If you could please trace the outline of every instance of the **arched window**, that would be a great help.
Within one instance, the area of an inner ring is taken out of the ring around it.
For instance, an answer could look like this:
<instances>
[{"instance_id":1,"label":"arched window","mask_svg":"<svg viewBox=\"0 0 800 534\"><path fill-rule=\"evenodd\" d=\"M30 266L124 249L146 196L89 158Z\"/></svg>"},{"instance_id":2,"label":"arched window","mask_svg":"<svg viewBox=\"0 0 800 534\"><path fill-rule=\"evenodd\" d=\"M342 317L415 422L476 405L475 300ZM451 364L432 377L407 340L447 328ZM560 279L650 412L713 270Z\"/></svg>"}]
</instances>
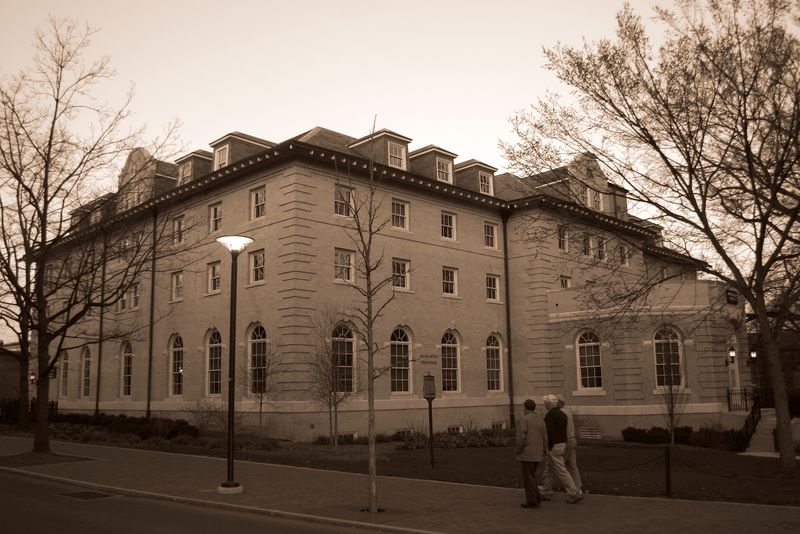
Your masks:
<instances>
[{"instance_id":1,"label":"arched window","mask_svg":"<svg viewBox=\"0 0 800 534\"><path fill-rule=\"evenodd\" d=\"M487 391L500 391L502 386L501 365L501 345L499 339L494 335L490 335L487 339L485 349L487 376Z\"/></svg>"},{"instance_id":2,"label":"arched window","mask_svg":"<svg viewBox=\"0 0 800 534\"><path fill-rule=\"evenodd\" d=\"M221 395L222 355L222 338L218 330L214 329L211 333L208 339L207 348L207 353L208 395Z\"/></svg>"},{"instance_id":3,"label":"arched window","mask_svg":"<svg viewBox=\"0 0 800 534\"><path fill-rule=\"evenodd\" d=\"M673 329L669 327L664 327L656 332L654 338L654 347L656 378L656 385L659 387L676 387L681 386L682 382L680 357L681 359L680 338L677 332Z\"/></svg>"},{"instance_id":4,"label":"arched window","mask_svg":"<svg viewBox=\"0 0 800 534\"><path fill-rule=\"evenodd\" d=\"M91 355L88 347L84 347L82 351L81 362L81 397L90 397L91 377Z\"/></svg>"},{"instance_id":5,"label":"arched window","mask_svg":"<svg viewBox=\"0 0 800 534\"><path fill-rule=\"evenodd\" d=\"M60 387L59 396L63 398L63 397L67 397L68 393L69 359L69 356L67 352L62 352L61 357L61 364Z\"/></svg>"},{"instance_id":6,"label":"arched window","mask_svg":"<svg viewBox=\"0 0 800 534\"><path fill-rule=\"evenodd\" d=\"M391 392L402 392L406 393L410 391L409 376L410 346L411 348L410 338L407 331L402 328L396 328L392 333L390 337L390 357L391 371L390 378Z\"/></svg>"},{"instance_id":7,"label":"arched window","mask_svg":"<svg viewBox=\"0 0 800 534\"><path fill-rule=\"evenodd\" d=\"M335 391L342 392L349 392L353 391L354 381L354 342L352 330L347 326L342 324L337 326L332 333L331 340L331 346L332 358L334 366L334 383Z\"/></svg>"},{"instance_id":8,"label":"arched window","mask_svg":"<svg viewBox=\"0 0 800 534\"><path fill-rule=\"evenodd\" d=\"M602 375L601 348L600 339L596 333L592 331L584 331L578 336L576 347L578 363L580 382L579 388L583 389L588 388L603 388Z\"/></svg>"},{"instance_id":9,"label":"arched window","mask_svg":"<svg viewBox=\"0 0 800 534\"><path fill-rule=\"evenodd\" d=\"M124 397L128 397L131 395L132 377L133 351L131 343L125 340L122 344L121 351L122 351L121 366L121 395Z\"/></svg>"},{"instance_id":10,"label":"arched window","mask_svg":"<svg viewBox=\"0 0 800 534\"><path fill-rule=\"evenodd\" d=\"M267 390L267 370L268 366L267 357L267 333L263 326L259 325L252 329L249 340L250 354L250 392L255 395L264 395Z\"/></svg>"},{"instance_id":11,"label":"arched window","mask_svg":"<svg viewBox=\"0 0 800 534\"><path fill-rule=\"evenodd\" d=\"M443 336L441 342L442 387L442 391L458 391L458 379L459 347L458 340L454 332L448 330Z\"/></svg>"},{"instance_id":12,"label":"arched window","mask_svg":"<svg viewBox=\"0 0 800 534\"><path fill-rule=\"evenodd\" d=\"M180 335L175 335L170 345L170 395L182 395L183 391L183 376L184 354L184 345Z\"/></svg>"}]
</instances>

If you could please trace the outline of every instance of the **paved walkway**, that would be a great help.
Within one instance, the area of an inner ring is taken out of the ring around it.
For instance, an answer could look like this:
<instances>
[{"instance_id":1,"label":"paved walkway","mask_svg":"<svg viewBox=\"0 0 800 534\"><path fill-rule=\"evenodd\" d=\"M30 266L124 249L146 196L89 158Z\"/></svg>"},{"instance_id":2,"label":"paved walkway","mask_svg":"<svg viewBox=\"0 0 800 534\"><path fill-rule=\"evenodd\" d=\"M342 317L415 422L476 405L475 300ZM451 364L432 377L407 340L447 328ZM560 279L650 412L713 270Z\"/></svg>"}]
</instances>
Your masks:
<instances>
[{"instance_id":1,"label":"paved walkway","mask_svg":"<svg viewBox=\"0 0 800 534\"><path fill-rule=\"evenodd\" d=\"M362 526L371 531L435 532L470 533L496 532L513 533L590 531L594 533L640 532L674 534L729 532L765 533L800 532L800 507L791 507L589 495L578 505L568 505L563 494L535 510L522 509L519 505L523 500L523 490L385 477L378 477L379 505L387 510L372 517L361 510L367 503L367 475L236 461L236 477L244 486L244 493L237 495L218 495L215 488L226 477L225 459L192 456L54 441L50 444L54 452L88 458L82 461L24 467L16 469L0 468L30 476L47 477L117 493L139 495L317 521ZM30 452L32 442L30 438L0 435L0 456Z\"/></svg>"}]
</instances>

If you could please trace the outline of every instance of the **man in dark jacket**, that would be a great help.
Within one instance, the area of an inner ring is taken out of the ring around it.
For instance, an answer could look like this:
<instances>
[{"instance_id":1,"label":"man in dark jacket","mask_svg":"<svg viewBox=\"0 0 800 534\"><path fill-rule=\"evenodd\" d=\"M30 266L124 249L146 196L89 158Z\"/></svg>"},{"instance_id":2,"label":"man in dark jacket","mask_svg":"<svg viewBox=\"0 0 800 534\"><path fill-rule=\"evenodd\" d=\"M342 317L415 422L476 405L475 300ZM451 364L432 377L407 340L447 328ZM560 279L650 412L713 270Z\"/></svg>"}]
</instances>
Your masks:
<instances>
[{"instance_id":1,"label":"man in dark jacket","mask_svg":"<svg viewBox=\"0 0 800 534\"><path fill-rule=\"evenodd\" d=\"M580 502L583 498L583 494L576 486L565 465L565 458L567 442L567 417L560 409L555 395L545 395L544 400L547 411L544 421L547 429L548 443L548 464L546 469L544 487L552 488L552 479L553 473L558 478L568 493L567 503L574 504Z\"/></svg>"},{"instance_id":2,"label":"man in dark jacket","mask_svg":"<svg viewBox=\"0 0 800 534\"><path fill-rule=\"evenodd\" d=\"M524 508L538 508L540 498L535 476L536 468L543 458L548 445L547 433L544 422L535 412L536 404L532 399L527 399L524 403L525 415L518 421L515 446L516 458L521 464L522 475L526 497L526 502L520 505Z\"/></svg>"}]
</instances>

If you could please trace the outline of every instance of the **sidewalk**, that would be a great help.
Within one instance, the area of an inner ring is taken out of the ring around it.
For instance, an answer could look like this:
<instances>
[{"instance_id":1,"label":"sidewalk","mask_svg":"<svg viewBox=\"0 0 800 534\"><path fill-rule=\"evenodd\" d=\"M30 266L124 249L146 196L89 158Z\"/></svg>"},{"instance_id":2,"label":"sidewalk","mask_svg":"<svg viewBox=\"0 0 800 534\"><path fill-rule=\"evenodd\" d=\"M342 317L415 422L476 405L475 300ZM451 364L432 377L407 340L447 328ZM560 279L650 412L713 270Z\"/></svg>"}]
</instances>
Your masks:
<instances>
[{"instance_id":1,"label":"sidewalk","mask_svg":"<svg viewBox=\"0 0 800 534\"><path fill-rule=\"evenodd\" d=\"M385 477L378 479L379 506L387 511L372 516L359 510L367 505L367 475L236 461L236 479L244 485L244 493L239 495L218 495L215 489L225 477L226 459L183 455L54 441L50 444L53 452L83 457L89 460L2 470L55 479L126 494L142 494L150 497L229 508L240 508L254 512L323 522L362 526L373 531L480 533L486 532L523 533L551 531L572 532L590 527L593 533L640 532L672 534L676 533L745 532L749 533L800 532L800 508L792 507L590 495L579 505L568 505L563 494L535 510L522 509L519 505L523 500L523 490ZM30 452L32 439L0 435L0 456Z\"/></svg>"}]
</instances>

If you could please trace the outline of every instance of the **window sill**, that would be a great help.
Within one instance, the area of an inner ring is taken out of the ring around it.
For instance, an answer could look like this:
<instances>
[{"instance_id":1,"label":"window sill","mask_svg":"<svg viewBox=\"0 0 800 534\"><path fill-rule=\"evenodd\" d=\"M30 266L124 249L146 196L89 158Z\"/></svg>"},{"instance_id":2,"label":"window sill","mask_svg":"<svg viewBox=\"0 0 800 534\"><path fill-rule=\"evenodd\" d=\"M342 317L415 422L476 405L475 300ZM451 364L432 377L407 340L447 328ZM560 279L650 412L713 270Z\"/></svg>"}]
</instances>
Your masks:
<instances>
[{"instance_id":1,"label":"window sill","mask_svg":"<svg viewBox=\"0 0 800 534\"><path fill-rule=\"evenodd\" d=\"M457 244L459 243L459 242L457 238L450 238L442 236L440 238L441 241Z\"/></svg>"},{"instance_id":2,"label":"window sill","mask_svg":"<svg viewBox=\"0 0 800 534\"><path fill-rule=\"evenodd\" d=\"M182 296L181 298L179 298L173 299L168 301L169 304L173 304L182 302L183 300Z\"/></svg>"},{"instance_id":3,"label":"window sill","mask_svg":"<svg viewBox=\"0 0 800 534\"><path fill-rule=\"evenodd\" d=\"M409 398L414 396L412 391L407 391L405 392L390 392L390 398L394 397L397 398Z\"/></svg>"},{"instance_id":4,"label":"window sill","mask_svg":"<svg viewBox=\"0 0 800 534\"><path fill-rule=\"evenodd\" d=\"M605 397L607 394L606 390L601 388L591 389L593 388L587 388L571 392L573 396L582 397Z\"/></svg>"},{"instance_id":5,"label":"window sill","mask_svg":"<svg viewBox=\"0 0 800 534\"><path fill-rule=\"evenodd\" d=\"M263 281L252 282L254 283L249 283L245 285L245 288L250 288L255 287L262 286L266 285L266 281L265 281L261 280Z\"/></svg>"},{"instance_id":6,"label":"window sill","mask_svg":"<svg viewBox=\"0 0 800 534\"><path fill-rule=\"evenodd\" d=\"M663 396L669 394L669 392L666 388L662 387L658 387L652 391L652 395L659 395ZM687 395L692 393L691 388L679 388L674 392L680 395Z\"/></svg>"},{"instance_id":7,"label":"window sill","mask_svg":"<svg viewBox=\"0 0 800 534\"><path fill-rule=\"evenodd\" d=\"M442 294L443 299L444 298L458 300L463 300L462 297L458 296L459 295Z\"/></svg>"},{"instance_id":8,"label":"window sill","mask_svg":"<svg viewBox=\"0 0 800 534\"><path fill-rule=\"evenodd\" d=\"M504 303L500 300L490 299L485 299L485 302L491 304L497 304L499 305Z\"/></svg>"},{"instance_id":9,"label":"window sill","mask_svg":"<svg viewBox=\"0 0 800 534\"><path fill-rule=\"evenodd\" d=\"M401 232L410 234L412 233L409 228L401 227L390 226L390 228L391 230Z\"/></svg>"},{"instance_id":10,"label":"window sill","mask_svg":"<svg viewBox=\"0 0 800 534\"><path fill-rule=\"evenodd\" d=\"M493 251L497 252L498 251L499 251L498 247L493 247L484 245L484 250Z\"/></svg>"},{"instance_id":11,"label":"window sill","mask_svg":"<svg viewBox=\"0 0 800 534\"><path fill-rule=\"evenodd\" d=\"M338 279L333 279L333 283L339 285L352 286L354 282L353 281Z\"/></svg>"},{"instance_id":12,"label":"window sill","mask_svg":"<svg viewBox=\"0 0 800 534\"><path fill-rule=\"evenodd\" d=\"M414 291L409 289L401 288L395 288L393 287L392 289L394 293L407 294L414 294Z\"/></svg>"},{"instance_id":13,"label":"window sill","mask_svg":"<svg viewBox=\"0 0 800 534\"><path fill-rule=\"evenodd\" d=\"M219 295L221 294L221 290L217 291L211 292L209 292L206 293L202 296L207 297Z\"/></svg>"}]
</instances>

